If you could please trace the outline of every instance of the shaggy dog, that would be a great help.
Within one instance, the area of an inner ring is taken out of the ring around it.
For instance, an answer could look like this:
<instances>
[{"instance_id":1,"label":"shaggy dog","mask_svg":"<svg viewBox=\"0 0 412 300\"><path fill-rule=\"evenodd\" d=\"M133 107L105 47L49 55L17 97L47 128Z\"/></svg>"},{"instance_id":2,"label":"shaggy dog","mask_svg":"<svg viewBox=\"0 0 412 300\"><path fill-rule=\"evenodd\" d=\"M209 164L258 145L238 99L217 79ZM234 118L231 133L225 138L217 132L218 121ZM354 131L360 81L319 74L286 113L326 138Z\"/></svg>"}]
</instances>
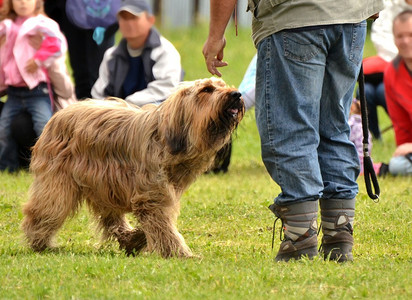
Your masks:
<instances>
[{"instance_id":1,"label":"shaggy dog","mask_svg":"<svg viewBox=\"0 0 412 300\"><path fill-rule=\"evenodd\" d=\"M23 207L24 218L22 228L31 247L37 252L52 246L52 239L68 217L74 215L84 200L96 219L104 238L115 238L128 255L144 250L165 256L191 257L192 253L176 227L182 193L195 179L212 165L217 152L229 142L231 135L244 115L244 104L240 94L236 89L228 87L222 80L211 78L183 84L178 90L159 106L147 105L140 109L121 100L87 100L72 105L56 113L49 121L34 148L30 167L34 177L29 200ZM132 229L125 217L125 213L132 213L138 221L138 226Z\"/></svg>"}]
</instances>

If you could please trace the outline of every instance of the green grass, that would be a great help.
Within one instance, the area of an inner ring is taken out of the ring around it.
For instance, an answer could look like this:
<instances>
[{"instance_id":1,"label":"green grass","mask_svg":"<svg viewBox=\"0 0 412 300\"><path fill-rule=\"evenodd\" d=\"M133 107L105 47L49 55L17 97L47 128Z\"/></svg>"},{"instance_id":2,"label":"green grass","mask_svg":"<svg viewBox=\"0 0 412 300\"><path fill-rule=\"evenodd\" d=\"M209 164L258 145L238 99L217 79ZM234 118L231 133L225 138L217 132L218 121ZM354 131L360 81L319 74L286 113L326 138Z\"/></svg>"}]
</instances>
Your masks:
<instances>
[{"instance_id":1,"label":"green grass","mask_svg":"<svg viewBox=\"0 0 412 300\"><path fill-rule=\"evenodd\" d=\"M21 206L27 199L27 191L32 180L31 175L25 172L13 175L0 173L0 299L344 299L355 298L378 299L410 299L412 295L411 269L412 265L411 209L412 199L412 177L387 177L379 180L382 192L380 203L375 203L366 196L363 177L359 177L360 193L358 197L355 228L354 262L343 265L318 259L286 263L274 263L273 258L279 244L277 227L275 239L275 250L271 249L272 227L275 216L266 208L280 191L278 186L269 178L261 161L259 141L253 111L249 111L236 132L232 160L228 175L203 175L183 194L179 229L198 258L190 259L163 259L153 254L143 254L136 257L126 257L114 242L102 242L94 234L90 217L86 209L65 224L57 238L59 248L41 254L33 253L24 242L19 228L22 218ZM201 52L206 32L206 27L164 33L181 51L187 80L208 77ZM237 38L232 28L228 33L228 47L225 58L231 65L222 70L224 78L229 84L238 85L255 50L249 38L249 30L241 30ZM383 142L374 144L372 155L375 161L388 161L394 148L393 130L383 134ZM390 123L384 112L380 111L383 126Z\"/></svg>"}]
</instances>

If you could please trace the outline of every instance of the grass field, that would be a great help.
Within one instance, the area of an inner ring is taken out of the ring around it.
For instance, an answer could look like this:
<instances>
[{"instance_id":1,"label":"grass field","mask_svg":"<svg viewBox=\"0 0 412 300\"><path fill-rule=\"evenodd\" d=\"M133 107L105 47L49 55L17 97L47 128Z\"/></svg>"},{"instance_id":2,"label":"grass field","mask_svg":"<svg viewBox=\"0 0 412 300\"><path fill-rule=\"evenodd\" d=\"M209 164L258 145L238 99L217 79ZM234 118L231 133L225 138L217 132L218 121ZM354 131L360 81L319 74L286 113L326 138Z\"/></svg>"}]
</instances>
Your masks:
<instances>
[{"instance_id":1,"label":"grass field","mask_svg":"<svg viewBox=\"0 0 412 300\"><path fill-rule=\"evenodd\" d=\"M27 200L27 192L33 177L27 172L11 175L0 172L0 299L345 299L354 298L377 299L412 299L412 241L411 230L412 178L388 177L380 179L381 199L377 204L367 197L362 177L359 178L360 192L358 198L355 225L354 262L345 264L326 262L319 258L287 263L274 263L273 258L279 244L278 227L275 238L275 250L271 249L272 230L274 215L266 208L280 191L278 186L269 179L260 158L260 146L253 111L249 111L236 132L231 165L226 175L202 175L183 195L179 229L198 258L190 259L163 259L153 254L143 254L136 257L126 257L114 242L102 242L93 233L93 227L86 209L65 224L57 238L58 248L41 254L33 253L25 244L19 227L22 219L21 205ZM173 42L181 53L187 81L208 76L201 51L208 27L172 31L164 30L164 35ZM230 66L222 70L223 78L232 85L238 85L255 50L249 38L250 32L243 28L236 37L232 28L227 33L228 43L225 57ZM372 154L375 161L388 161L394 148L393 130L383 134L383 143L374 143ZM382 128L391 123L384 112L380 111ZM373 54L373 48L368 40L365 53Z\"/></svg>"}]
</instances>

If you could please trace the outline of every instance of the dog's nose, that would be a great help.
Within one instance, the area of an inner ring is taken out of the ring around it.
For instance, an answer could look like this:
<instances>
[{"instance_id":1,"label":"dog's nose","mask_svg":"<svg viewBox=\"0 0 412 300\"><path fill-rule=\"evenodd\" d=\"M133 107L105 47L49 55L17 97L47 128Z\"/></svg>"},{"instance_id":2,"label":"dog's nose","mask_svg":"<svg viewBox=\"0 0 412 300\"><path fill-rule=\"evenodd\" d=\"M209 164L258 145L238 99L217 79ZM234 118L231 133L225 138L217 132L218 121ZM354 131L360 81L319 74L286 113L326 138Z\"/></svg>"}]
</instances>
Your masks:
<instances>
[{"instance_id":1,"label":"dog's nose","mask_svg":"<svg viewBox=\"0 0 412 300\"><path fill-rule=\"evenodd\" d=\"M241 97L241 93L238 91L232 91L230 94L230 95L233 99L237 99Z\"/></svg>"}]
</instances>

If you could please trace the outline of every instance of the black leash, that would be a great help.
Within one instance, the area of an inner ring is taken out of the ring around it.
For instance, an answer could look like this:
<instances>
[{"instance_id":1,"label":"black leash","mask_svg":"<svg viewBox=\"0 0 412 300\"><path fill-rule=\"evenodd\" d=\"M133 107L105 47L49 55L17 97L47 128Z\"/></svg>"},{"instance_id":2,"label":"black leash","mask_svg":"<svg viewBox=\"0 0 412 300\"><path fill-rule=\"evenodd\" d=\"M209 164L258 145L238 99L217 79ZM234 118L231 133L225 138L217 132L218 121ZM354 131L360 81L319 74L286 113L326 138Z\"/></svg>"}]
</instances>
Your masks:
<instances>
[{"instance_id":1,"label":"black leash","mask_svg":"<svg viewBox=\"0 0 412 300\"><path fill-rule=\"evenodd\" d=\"M361 108L361 114L363 134L363 150L364 158L363 156L364 164L364 176L366 189L369 197L376 202L380 201L379 200L380 190L379 185L376 174L374 170L372 160L369 153L369 145L368 141L369 137L368 120L367 106L364 88L364 80L363 65L362 63L358 79L359 89L359 93ZM374 193L372 189L373 184Z\"/></svg>"}]
</instances>

